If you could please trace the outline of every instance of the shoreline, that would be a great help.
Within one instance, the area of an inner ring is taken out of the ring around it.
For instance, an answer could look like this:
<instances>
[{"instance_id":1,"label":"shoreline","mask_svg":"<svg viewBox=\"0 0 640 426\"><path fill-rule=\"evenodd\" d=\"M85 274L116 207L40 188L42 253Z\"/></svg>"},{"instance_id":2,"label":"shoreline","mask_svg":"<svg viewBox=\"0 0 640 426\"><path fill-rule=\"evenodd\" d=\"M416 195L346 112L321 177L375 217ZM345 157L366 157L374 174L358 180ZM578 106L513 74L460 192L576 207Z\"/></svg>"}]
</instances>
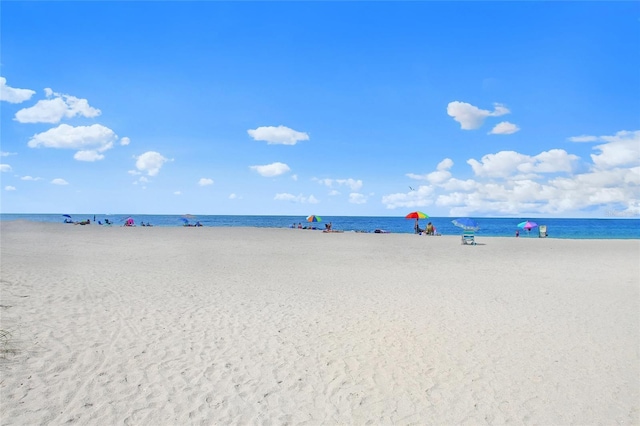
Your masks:
<instances>
[{"instance_id":1,"label":"shoreline","mask_svg":"<svg viewBox=\"0 0 640 426\"><path fill-rule=\"evenodd\" d=\"M371 233L292 232L289 228L207 227L184 231L181 226L124 229L50 224L0 222L0 249L2 265L1 328L13 330L17 352L0 362L2 374L3 425L75 422L97 424L304 423L447 424L478 423L598 424L607 423L639 424L640 330L637 314L640 310L640 244L635 240L535 239L540 243L522 244L514 237L477 237L478 246L460 246L460 236L425 238L399 233L368 237Z\"/></svg>"},{"instance_id":2,"label":"shoreline","mask_svg":"<svg viewBox=\"0 0 640 426\"><path fill-rule=\"evenodd\" d=\"M314 231L322 233L341 234L352 234L409 235L415 237L435 238L439 237L452 238L452 237L460 239L463 230L456 234L445 234L429 236L425 235L417 235L412 232L394 232L388 231L377 233L373 231L344 230L338 229L332 232L324 232L324 228L310 229L301 229L289 227L275 226L212 226L208 225L198 226L168 225L162 225L142 226L138 225L130 226L125 226L121 224L101 225L93 223L87 225L66 223L34 221L23 219L15 219L17 220L3 221L0 220L0 224L18 224L38 226L38 225L53 226L60 226L63 228L86 228L91 229L98 228L102 229L119 228L125 228L129 229L140 228L172 229L193 228L201 230L208 229L237 230L258 230L265 229L289 231ZM489 238L487 239L546 240L552 240L565 241L570 240L583 241L587 240L592 241L640 241L638 237L618 238L582 237L581 238L559 237L551 235L541 238L536 235L529 235L521 233L519 237L511 236L484 235L481 230L475 233L476 238L481 239Z\"/></svg>"}]
</instances>

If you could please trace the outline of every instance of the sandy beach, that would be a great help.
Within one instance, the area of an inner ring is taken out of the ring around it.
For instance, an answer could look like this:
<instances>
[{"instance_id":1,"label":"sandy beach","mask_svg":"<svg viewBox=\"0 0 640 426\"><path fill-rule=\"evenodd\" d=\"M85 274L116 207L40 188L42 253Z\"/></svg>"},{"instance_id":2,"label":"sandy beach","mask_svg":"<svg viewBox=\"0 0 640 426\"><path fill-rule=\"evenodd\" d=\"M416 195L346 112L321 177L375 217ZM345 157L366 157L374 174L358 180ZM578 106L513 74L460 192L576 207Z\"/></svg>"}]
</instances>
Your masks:
<instances>
[{"instance_id":1,"label":"sandy beach","mask_svg":"<svg viewBox=\"0 0 640 426\"><path fill-rule=\"evenodd\" d=\"M520 424L543 425L640 424L640 240L576 240L476 237L477 246L461 246L459 236L438 237L397 234L326 233L298 229L110 227L2 221L1 226L1 329L12 333L0 359L1 425L87 424L164 425L283 424L328 425Z\"/></svg>"}]
</instances>

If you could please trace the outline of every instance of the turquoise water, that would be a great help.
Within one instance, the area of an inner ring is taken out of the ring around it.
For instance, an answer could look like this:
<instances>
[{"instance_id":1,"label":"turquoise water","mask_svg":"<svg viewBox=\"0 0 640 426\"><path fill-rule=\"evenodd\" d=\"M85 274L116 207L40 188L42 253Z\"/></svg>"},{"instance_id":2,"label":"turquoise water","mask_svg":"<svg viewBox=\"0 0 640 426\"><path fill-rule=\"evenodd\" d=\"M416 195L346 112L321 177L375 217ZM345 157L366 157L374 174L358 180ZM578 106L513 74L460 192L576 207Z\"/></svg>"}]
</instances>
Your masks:
<instances>
[{"instance_id":1,"label":"turquoise water","mask_svg":"<svg viewBox=\"0 0 640 426\"><path fill-rule=\"evenodd\" d=\"M547 225L548 238L588 239L640 239L640 219L632 218L580 219L525 217L527 218L475 218L480 227L476 234L480 236L514 236L519 222L529 220L541 225ZM413 233L414 220L408 220L403 217L365 217L343 216L322 216L322 223L307 223L303 216L251 216L199 215L188 219L191 224L199 221L203 226L224 227L258 227L287 228L299 223L303 226L313 226L323 230L325 223L332 222L334 230L374 232L378 228L394 233ZM131 215L138 226L142 222L162 227L176 227L183 226L182 215ZM25 220L29 221L62 223L65 218L60 214L0 214L0 221ZM460 228L455 227L451 222L455 218L441 217L432 217L426 220L419 220L422 228L430 221L434 224L438 232L444 235L460 235ZM117 226L122 226L129 215L103 215L95 214L95 220L103 223L106 217ZM71 219L78 221L89 219L94 220L94 214L74 214ZM526 230L520 230L520 237L538 237L538 229L534 228L529 234Z\"/></svg>"}]
</instances>

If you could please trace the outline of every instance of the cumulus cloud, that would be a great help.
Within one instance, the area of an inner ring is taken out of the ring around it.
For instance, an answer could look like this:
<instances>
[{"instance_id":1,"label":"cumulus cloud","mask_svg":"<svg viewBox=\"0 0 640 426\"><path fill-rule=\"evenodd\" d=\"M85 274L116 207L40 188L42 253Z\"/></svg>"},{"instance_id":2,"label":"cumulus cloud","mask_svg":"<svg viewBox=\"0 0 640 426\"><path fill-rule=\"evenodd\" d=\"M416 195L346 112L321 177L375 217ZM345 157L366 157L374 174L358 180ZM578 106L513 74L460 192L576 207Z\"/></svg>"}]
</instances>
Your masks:
<instances>
[{"instance_id":1,"label":"cumulus cloud","mask_svg":"<svg viewBox=\"0 0 640 426\"><path fill-rule=\"evenodd\" d=\"M228 198L232 200L236 199L240 199L243 198L234 193L231 193Z\"/></svg>"},{"instance_id":2,"label":"cumulus cloud","mask_svg":"<svg viewBox=\"0 0 640 426\"><path fill-rule=\"evenodd\" d=\"M20 178L21 180L30 181L38 181L43 179L39 177L35 177L29 176L28 175Z\"/></svg>"},{"instance_id":3,"label":"cumulus cloud","mask_svg":"<svg viewBox=\"0 0 640 426\"><path fill-rule=\"evenodd\" d=\"M350 193L349 196L349 203L356 204L363 204L367 202L367 198L364 194L358 193Z\"/></svg>"},{"instance_id":4,"label":"cumulus cloud","mask_svg":"<svg viewBox=\"0 0 640 426\"><path fill-rule=\"evenodd\" d=\"M612 136L600 136L597 140L606 142L605 144L597 145L592 149L600 151L600 153L591 155L592 160L596 167L604 169L628 165L634 166L640 164L640 131L621 131Z\"/></svg>"},{"instance_id":5,"label":"cumulus cloud","mask_svg":"<svg viewBox=\"0 0 640 426\"><path fill-rule=\"evenodd\" d=\"M503 178L518 173L546 173L569 172L573 169L573 164L580 158L575 155L569 154L565 151L560 149L555 149L541 153L535 156L530 156L512 151L503 151L493 154L488 154L482 157L480 161L473 159L466 161L472 168L476 176L485 177Z\"/></svg>"},{"instance_id":6,"label":"cumulus cloud","mask_svg":"<svg viewBox=\"0 0 640 426\"><path fill-rule=\"evenodd\" d=\"M141 172L146 172L148 176L156 176L159 172L163 165L170 160L164 157L160 153L153 151L148 151L137 157L135 165L137 169Z\"/></svg>"},{"instance_id":7,"label":"cumulus cloud","mask_svg":"<svg viewBox=\"0 0 640 426\"><path fill-rule=\"evenodd\" d=\"M434 186L422 185L415 190L404 193L395 193L382 196L382 202L388 209L424 207L433 204L432 196L434 193Z\"/></svg>"},{"instance_id":8,"label":"cumulus cloud","mask_svg":"<svg viewBox=\"0 0 640 426\"><path fill-rule=\"evenodd\" d=\"M4 151L0 151L0 157L4 157L13 155L17 155L17 153L8 152Z\"/></svg>"},{"instance_id":9,"label":"cumulus cloud","mask_svg":"<svg viewBox=\"0 0 640 426\"><path fill-rule=\"evenodd\" d=\"M290 171L289 166L283 163L279 162L275 162L267 165L260 165L250 166L250 169L255 171L262 176L267 177L273 177L281 175Z\"/></svg>"},{"instance_id":10,"label":"cumulus cloud","mask_svg":"<svg viewBox=\"0 0 640 426\"><path fill-rule=\"evenodd\" d=\"M409 173L405 175L411 179L418 180L425 180L432 184L436 184L441 183L451 178L451 174L448 170L453 166L453 162L450 158L446 158L439 163L436 168L436 171L427 174L419 175L421 174Z\"/></svg>"},{"instance_id":11,"label":"cumulus cloud","mask_svg":"<svg viewBox=\"0 0 640 426\"><path fill-rule=\"evenodd\" d=\"M578 214L586 210L620 211L627 215L640 215L640 131L622 131L610 136L598 136L597 141L604 142L593 148L599 153L591 155L592 162L585 167L576 167L580 158L561 149L553 149L531 156L512 151L503 151L483 156L480 161L472 159L467 162L475 175L474 179L463 180L453 177L440 182L435 180L427 186L421 186L418 191L385 195L381 199L388 209L422 207L432 202L439 207L448 209L449 216L478 215L538 215L557 216ZM446 170L449 162L438 168ZM425 178L430 174L417 176Z\"/></svg>"},{"instance_id":12,"label":"cumulus cloud","mask_svg":"<svg viewBox=\"0 0 640 426\"><path fill-rule=\"evenodd\" d=\"M123 137L122 139L121 137L120 144L122 146L126 146L130 144L130 138L128 137Z\"/></svg>"},{"instance_id":13,"label":"cumulus cloud","mask_svg":"<svg viewBox=\"0 0 640 426\"><path fill-rule=\"evenodd\" d=\"M21 123L57 123L64 118L71 118L78 116L93 118L101 114L101 110L91 107L86 99L81 99L71 95L56 93L50 89L46 89L47 97L52 97L51 99L41 100L31 107L22 109L17 112L15 116L15 120Z\"/></svg>"},{"instance_id":14,"label":"cumulus cloud","mask_svg":"<svg viewBox=\"0 0 640 426\"><path fill-rule=\"evenodd\" d=\"M61 178L56 178L52 180L51 183L57 185L68 185L68 182L65 180Z\"/></svg>"},{"instance_id":15,"label":"cumulus cloud","mask_svg":"<svg viewBox=\"0 0 640 426\"><path fill-rule=\"evenodd\" d=\"M501 104L494 103L494 111L484 110L465 102L453 101L448 104L447 109L447 114L452 117L461 125L461 129L468 130L472 130L481 127L487 117L496 117L511 113L508 109Z\"/></svg>"},{"instance_id":16,"label":"cumulus cloud","mask_svg":"<svg viewBox=\"0 0 640 426\"><path fill-rule=\"evenodd\" d=\"M330 188L332 188L334 185L339 186L345 186L349 187L353 191L357 191L361 189L363 185L363 181L358 179L358 180L350 178L346 179L336 179L324 178L326 179L312 178L317 182Z\"/></svg>"},{"instance_id":17,"label":"cumulus cloud","mask_svg":"<svg viewBox=\"0 0 640 426\"><path fill-rule=\"evenodd\" d=\"M280 125L276 127L272 126L265 126L247 130L247 132L254 140L261 141L265 141L269 144L275 144L294 145L299 141L309 140L309 136L307 133L294 130L285 126Z\"/></svg>"},{"instance_id":18,"label":"cumulus cloud","mask_svg":"<svg viewBox=\"0 0 640 426\"><path fill-rule=\"evenodd\" d=\"M12 171L12 167L10 165L6 164L0 164L0 172L10 172Z\"/></svg>"},{"instance_id":19,"label":"cumulus cloud","mask_svg":"<svg viewBox=\"0 0 640 426\"><path fill-rule=\"evenodd\" d=\"M8 191L15 191L16 189L15 187L8 185L6 187L5 185L5 190Z\"/></svg>"},{"instance_id":20,"label":"cumulus cloud","mask_svg":"<svg viewBox=\"0 0 640 426\"><path fill-rule=\"evenodd\" d=\"M6 78L0 76L0 101L5 101L11 103L20 103L29 100L36 92L32 90L28 89L23 89L13 88L6 85Z\"/></svg>"},{"instance_id":21,"label":"cumulus cloud","mask_svg":"<svg viewBox=\"0 0 640 426\"><path fill-rule=\"evenodd\" d=\"M301 194L297 196L289 193L278 193L274 196L274 200L283 201L288 201L293 203L308 204L316 204L320 202L312 195L306 196Z\"/></svg>"},{"instance_id":22,"label":"cumulus cloud","mask_svg":"<svg viewBox=\"0 0 640 426\"><path fill-rule=\"evenodd\" d=\"M212 179L208 178L202 178L198 181L198 185L201 186L206 186L213 185L214 183L214 181Z\"/></svg>"},{"instance_id":23,"label":"cumulus cloud","mask_svg":"<svg viewBox=\"0 0 640 426\"><path fill-rule=\"evenodd\" d=\"M503 121L494 126L494 128L488 133L491 134L505 134L503 135L511 134L515 133L521 129L516 125L507 121Z\"/></svg>"},{"instance_id":24,"label":"cumulus cloud","mask_svg":"<svg viewBox=\"0 0 640 426\"><path fill-rule=\"evenodd\" d=\"M66 124L62 124L57 127L53 128L41 133L34 135L28 143L28 147L37 148L41 147L63 149L74 149L79 150L74 157L77 161L95 161L105 158L101 153L112 148L117 136L112 130L99 124L94 124L90 126L80 126L74 127Z\"/></svg>"}]
</instances>

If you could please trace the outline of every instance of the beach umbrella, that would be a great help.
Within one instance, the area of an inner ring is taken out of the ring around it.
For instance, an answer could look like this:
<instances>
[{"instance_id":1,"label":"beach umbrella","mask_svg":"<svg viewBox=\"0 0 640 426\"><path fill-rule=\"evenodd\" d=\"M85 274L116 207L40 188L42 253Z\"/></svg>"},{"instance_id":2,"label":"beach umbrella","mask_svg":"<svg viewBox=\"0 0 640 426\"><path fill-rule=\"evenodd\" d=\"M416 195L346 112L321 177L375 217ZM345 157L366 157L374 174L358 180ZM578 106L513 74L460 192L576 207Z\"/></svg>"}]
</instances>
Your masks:
<instances>
[{"instance_id":1,"label":"beach umbrella","mask_svg":"<svg viewBox=\"0 0 640 426\"><path fill-rule=\"evenodd\" d=\"M189 223L189 220L186 218L182 217L181 220L185 225Z\"/></svg>"},{"instance_id":2,"label":"beach umbrella","mask_svg":"<svg viewBox=\"0 0 640 426\"><path fill-rule=\"evenodd\" d=\"M428 215L420 211L415 211L410 213L405 216L406 219L424 219L429 217Z\"/></svg>"},{"instance_id":3,"label":"beach umbrella","mask_svg":"<svg viewBox=\"0 0 640 426\"><path fill-rule=\"evenodd\" d=\"M534 222L532 222L527 220L527 221L522 222L517 225L518 228L527 229L525 230L529 231L533 228L539 226Z\"/></svg>"},{"instance_id":4,"label":"beach umbrella","mask_svg":"<svg viewBox=\"0 0 640 426\"><path fill-rule=\"evenodd\" d=\"M64 214L61 216L71 219L71 216L67 214Z\"/></svg>"},{"instance_id":5,"label":"beach umbrella","mask_svg":"<svg viewBox=\"0 0 640 426\"><path fill-rule=\"evenodd\" d=\"M478 223L474 220L470 218L460 218L452 221L452 223L456 226L460 227L465 230L475 230L479 229Z\"/></svg>"},{"instance_id":6,"label":"beach umbrella","mask_svg":"<svg viewBox=\"0 0 640 426\"><path fill-rule=\"evenodd\" d=\"M320 222L322 220L321 217L315 215L311 215L306 218L307 223L308 222Z\"/></svg>"}]
</instances>

